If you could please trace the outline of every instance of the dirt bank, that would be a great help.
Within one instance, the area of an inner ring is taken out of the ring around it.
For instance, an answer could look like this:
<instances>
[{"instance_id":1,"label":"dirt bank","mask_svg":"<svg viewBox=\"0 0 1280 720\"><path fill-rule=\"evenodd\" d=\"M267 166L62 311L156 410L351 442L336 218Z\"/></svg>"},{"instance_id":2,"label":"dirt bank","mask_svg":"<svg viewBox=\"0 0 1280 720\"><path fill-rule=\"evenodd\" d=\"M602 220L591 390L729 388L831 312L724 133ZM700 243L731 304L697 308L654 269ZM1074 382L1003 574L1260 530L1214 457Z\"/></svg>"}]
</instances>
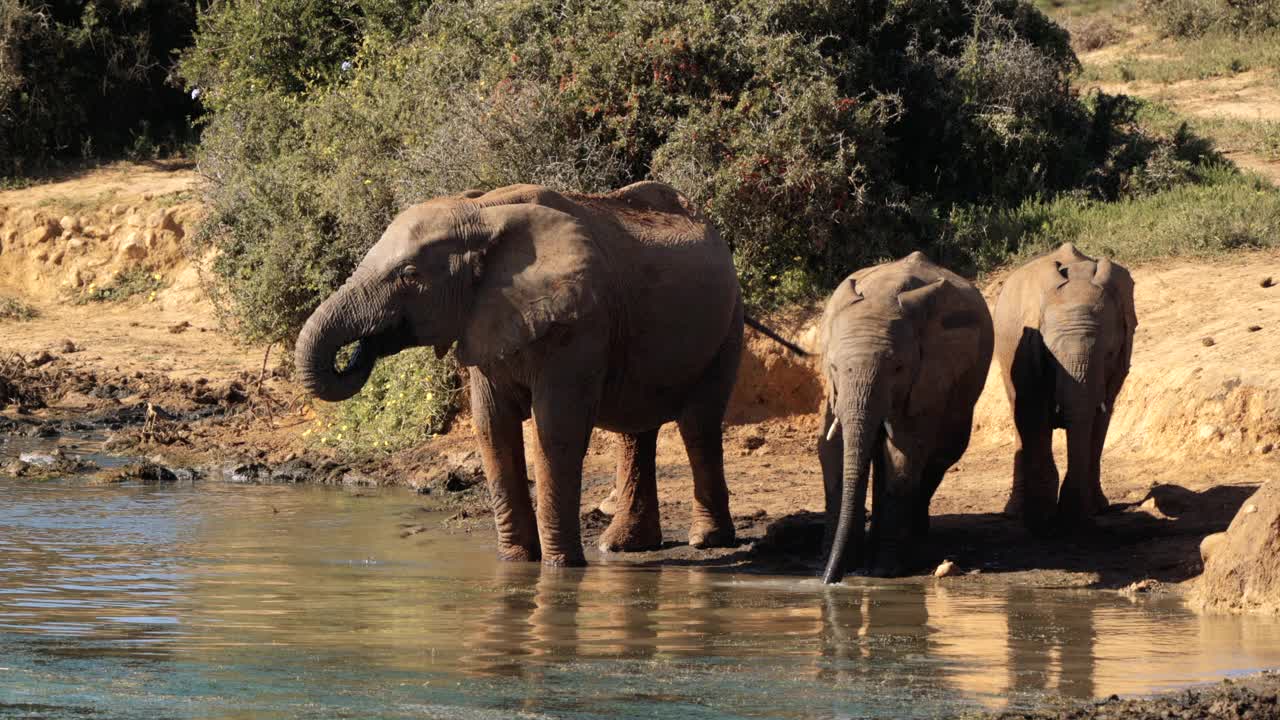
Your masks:
<instances>
[{"instance_id":1,"label":"dirt bank","mask_svg":"<svg viewBox=\"0 0 1280 720\"><path fill-rule=\"evenodd\" d=\"M1092 703L1070 703L1026 713L1010 712L968 715L962 716L971 719L1030 720L1101 720L1111 718L1124 718L1129 720L1242 720L1246 718L1261 720L1280 718L1280 674L1264 673L1246 678L1224 680L1217 685L1195 687L1182 691L1144 698L1121 699L1115 696Z\"/></svg>"},{"instance_id":2,"label":"dirt bank","mask_svg":"<svg viewBox=\"0 0 1280 720\"><path fill-rule=\"evenodd\" d=\"M142 180L121 168L84 174L65 183L0 194L0 293L24 296L39 312L29 321L0 320L0 354L16 352L55 389L49 408L35 409L26 421L154 403L175 416L212 403L219 411L198 421L180 420L172 435L154 436L138 450L190 463L211 459L248 464L242 476L269 481L275 468L290 466L289 479L392 483L455 493L461 527L479 529L478 539L489 541L483 489L473 485L475 460L468 419L460 417L451 433L414 450L355 463L308 445L301 434L314 410L279 365L281 351L241 345L220 330L179 242L190 233L200 208L180 200L195 180L188 168L141 168ZM1200 573L1199 539L1224 529L1245 499L1280 466L1280 286L1280 253L1241 253L1219 261L1173 261L1135 268L1139 326L1131 375L1116 409L1103 466L1103 486L1116 508L1100 519L1095 533L1035 540L1000 514L1010 483L1013 432L1006 401L994 372L978 408L972 449L942 484L932 509L935 521L922 572L949 557L963 572L945 582L1120 588L1152 578L1165 586L1184 582ZM691 490L687 462L673 426L660 433L658 471L667 548L626 558L634 562L699 563L808 573L816 569L822 500L815 449L821 388L811 365L749 331L749 346L729 417L726 451L733 509L746 542L738 548L706 554L684 546ZM74 266L101 279L139 264L163 279L154 296L142 293L119 302L76 304L86 290L70 282ZM595 509L613 484L612 438L597 432L585 467L583 511L589 541L608 522ZM814 309L771 319L787 335L812 344ZM75 219L70 230L48 230L54 217ZM109 206L82 201L108 189ZM125 250L131 240L147 246L147 254ZM94 384L117 386L113 392L93 392ZM998 289L998 277L984 288L989 297Z\"/></svg>"}]
</instances>

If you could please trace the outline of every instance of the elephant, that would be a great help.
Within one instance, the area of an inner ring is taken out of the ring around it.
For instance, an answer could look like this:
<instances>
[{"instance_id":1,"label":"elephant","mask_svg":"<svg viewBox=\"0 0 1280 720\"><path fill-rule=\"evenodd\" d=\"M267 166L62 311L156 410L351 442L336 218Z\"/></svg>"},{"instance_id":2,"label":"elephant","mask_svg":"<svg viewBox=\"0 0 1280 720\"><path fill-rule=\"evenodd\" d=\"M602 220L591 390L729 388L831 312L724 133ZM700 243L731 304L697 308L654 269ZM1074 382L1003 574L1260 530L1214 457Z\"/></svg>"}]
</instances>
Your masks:
<instances>
[{"instance_id":1,"label":"elephant","mask_svg":"<svg viewBox=\"0 0 1280 720\"><path fill-rule=\"evenodd\" d=\"M1020 516L1029 529L1042 534L1055 518L1062 526L1083 523L1109 506L1100 483L1100 460L1114 405L1129 370L1137 321L1132 277L1125 268L1106 259L1093 260L1068 243L1017 268L1005 281L994 307L997 354L1018 437L1015 454L1013 487L1005 509L1007 515ZM1066 428L1069 466L1060 493L1052 446L1054 428Z\"/></svg>"},{"instance_id":2,"label":"elephant","mask_svg":"<svg viewBox=\"0 0 1280 720\"><path fill-rule=\"evenodd\" d=\"M883 577L904 573L916 539L928 533L930 502L945 473L967 450L975 405L983 389L993 350L992 320L984 299L971 283L934 263L918 250L899 260L859 270L844 280L829 298L820 324L818 341L825 392L819 450L825 492L828 557L823 579L827 583L838 583L846 571L857 568ZM870 552L864 553L867 483L874 469Z\"/></svg>"},{"instance_id":3,"label":"elephant","mask_svg":"<svg viewBox=\"0 0 1280 720\"><path fill-rule=\"evenodd\" d=\"M442 358L454 344L458 364L468 367L472 420L491 496L500 558L564 566L584 566L579 515L584 456L594 426L619 433L616 489L620 507L599 542L605 550L643 550L662 545L654 458L659 427L676 420L693 471L694 507L688 543L699 548L736 544L724 472L721 425L743 350L744 309L729 246L675 189L659 182L640 182L604 195L562 194L542 186L518 185L433 199L399 213L339 290L324 300L306 321L296 344L296 363L302 385L322 400L337 401L353 396L367 380L377 359L411 346L432 346ZM533 470L537 500L531 499L521 423L534 418ZM344 368L335 368L338 350L356 341L357 349Z\"/></svg>"}]
</instances>

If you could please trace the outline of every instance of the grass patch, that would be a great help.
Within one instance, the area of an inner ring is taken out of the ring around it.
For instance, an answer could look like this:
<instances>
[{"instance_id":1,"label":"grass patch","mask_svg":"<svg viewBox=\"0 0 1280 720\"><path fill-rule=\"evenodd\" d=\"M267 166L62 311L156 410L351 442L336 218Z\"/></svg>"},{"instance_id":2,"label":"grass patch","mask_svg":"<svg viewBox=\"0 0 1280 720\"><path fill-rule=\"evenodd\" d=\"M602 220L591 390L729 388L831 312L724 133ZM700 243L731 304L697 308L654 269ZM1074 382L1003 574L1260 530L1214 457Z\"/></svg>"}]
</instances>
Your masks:
<instances>
[{"instance_id":1,"label":"grass patch","mask_svg":"<svg viewBox=\"0 0 1280 720\"><path fill-rule=\"evenodd\" d=\"M34 307L17 298L8 296L0 295L0 320L11 320L24 321L32 319L38 314Z\"/></svg>"},{"instance_id":2,"label":"grass patch","mask_svg":"<svg viewBox=\"0 0 1280 720\"><path fill-rule=\"evenodd\" d=\"M75 304L81 305L93 302L118 302L137 295L148 294L148 301L154 301L157 292L165 286L160 275L143 268L137 268L122 271L108 284L101 286L91 283L80 296L75 299Z\"/></svg>"},{"instance_id":3,"label":"grass patch","mask_svg":"<svg viewBox=\"0 0 1280 720\"><path fill-rule=\"evenodd\" d=\"M111 204L118 194L117 190L112 189L100 192L94 195L60 195L44 198L37 203L37 207L55 210L65 215L78 215L99 209Z\"/></svg>"},{"instance_id":4,"label":"grass patch","mask_svg":"<svg viewBox=\"0 0 1280 720\"><path fill-rule=\"evenodd\" d=\"M413 348L378 362L369 380L358 394L347 401L322 406L314 426L302 434L312 442L352 455L387 453L415 445L445 430L456 408L460 389L457 367L451 356L438 360L431 348Z\"/></svg>"},{"instance_id":5,"label":"grass patch","mask_svg":"<svg viewBox=\"0 0 1280 720\"><path fill-rule=\"evenodd\" d=\"M1013 209L993 209L973 211L954 219L957 242L981 248L976 264L985 272L1007 264L1017 264L1070 240L1085 252L1131 262L1163 258L1193 258L1212 257L1238 250L1280 247L1280 194L1264 180L1235 170L1227 164L1205 169L1202 183L1178 185L1165 190L1106 203L1082 197L1064 196L1048 201L1030 200Z\"/></svg>"},{"instance_id":6,"label":"grass patch","mask_svg":"<svg viewBox=\"0 0 1280 720\"><path fill-rule=\"evenodd\" d=\"M1269 120L1250 120L1238 118L1212 117L1191 117L1183 116L1167 105L1157 102L1144 100L1137 116L1139 122L1145 127L1157 133L1173 134L1184 124L1193 135L1211 139L1215 145L1225 149L1247 152L1272 161L1280 160L1280 122Z\"/></svg>"},{"instance_id":7,"label":"grass patch","mask_svg":"<svg viewBox=\"0 0 1280 720\"><path fill-rule=\"evenodd\" d=\"M1107 11L1114 13L1132 5L1131 0L1034 0L1033 4L1043 12L1058 20L1102 13Z\"/></svg>"},{"instance_id":8,"label":"grass patch","mask_svg":"<svg viewBox=\"0 0 1280 720\"><path fill-rule=\"evenodd\" d=\"M1113 62L1098 64L1085 61L1080 79L1099 82L1130 82L1141 81L1165 83L1233 76L1249 70L1274 70L1280 67L1280 28L1253 35L1244 36L1225 33L1217 33L1191 38L1166 38L1152 41L1138 49L1138 54L1123 57Z\"/></svg>"}]
</instances>

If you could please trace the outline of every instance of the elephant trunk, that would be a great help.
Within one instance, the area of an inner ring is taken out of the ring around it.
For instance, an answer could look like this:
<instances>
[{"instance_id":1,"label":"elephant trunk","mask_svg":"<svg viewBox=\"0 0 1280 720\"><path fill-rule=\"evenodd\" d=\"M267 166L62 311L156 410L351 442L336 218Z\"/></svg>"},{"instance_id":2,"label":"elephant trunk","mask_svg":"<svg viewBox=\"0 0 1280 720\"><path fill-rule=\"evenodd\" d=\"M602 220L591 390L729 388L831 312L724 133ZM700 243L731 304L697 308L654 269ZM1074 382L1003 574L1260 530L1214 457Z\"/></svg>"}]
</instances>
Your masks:
<instances>
[{"instance_id":1,"label":"elephant trunk","mask_svg":"<svg viewBox=\"0 0 1280 720\"><path fill-rule=\"evenodd\" d=\"M831 584L839 582L843 578L851 534L853 541L852 554L854 561L861 562L865 531L865 502L872 451L879 437L880 420L869 417L865 407L857 407L840 413L844 444L843 453L841 499L839 515L823 579L824 583Z\"/></svg>"},{"instance_id":2,"label":"elephant trunk","mask_svg":"<svg viewBox=\"0 0 1280 720\"><path fill-rule=\"evenodd\" d=\"M1068 457L1067 476L1063 484L1063 494L1059 506L1068 509L1068 514L1092 515L1094 477L1096 473L1093 444L1094 424L1100 411L1105 412L1102 395L1103 381L1100 376L1100 364L1092 361L1091 354L1077 354L1061 357L1062 374L1058 386L1058 401L1066 428Z\"/></svg>"},{"instance_id":3,"label":"elephant trunk","mask_svg":"<svg viewBox=\"0 0 1280 720\"><path fill-rule=\"evenodd\" d=\"M333 402L345 400L355 395L369 378L379 354L373 338L385 326L376 309L383 306L375 301L372 291L358 277L358 271L344 286L323 302L309 317L300 333L295 350L295 359L300 381L306 390L323 400ZM351 342L359 342L356 350L344 368L335 368L338 352Z\"/></svg>"}]
</instances>

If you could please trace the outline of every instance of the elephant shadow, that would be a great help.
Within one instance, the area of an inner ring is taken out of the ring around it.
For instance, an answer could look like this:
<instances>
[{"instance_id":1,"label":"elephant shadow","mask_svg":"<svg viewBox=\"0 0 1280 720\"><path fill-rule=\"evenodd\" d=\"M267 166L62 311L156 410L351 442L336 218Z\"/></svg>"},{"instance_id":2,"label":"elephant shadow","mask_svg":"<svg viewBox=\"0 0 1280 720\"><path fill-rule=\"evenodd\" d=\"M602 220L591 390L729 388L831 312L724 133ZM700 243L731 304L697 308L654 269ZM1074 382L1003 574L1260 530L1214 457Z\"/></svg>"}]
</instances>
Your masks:
<instances>
[{"instance_id":1,"label":"elephant shadow","mask_svg":"<svg viewBox=\"0 0 1280 720\"><path fill-rule=\"evenodd\" d=\"M984 574L1048 571L1095 574L1091 588L1119 588L1147 578L1174 584L1191 578L1203 571L1198 546L1205 536L1225 530L1239 509L1258 487L1251 485L1221 485L1197 492L1175 484L1154 485L1146 497L1135 503L1117 503L1096 519L1092 527L1038 537L1027 531L1020 520L998 513L981 513L934 515L929 534L921 545L911 575L928 575L944 560L952 560L964 571L980 570ZM802 511L779 517L764 527L762 534L730 553L711 558L654 559L653 565L685 565L774 574L804 576L818 574L825 558L823 513Z\"/></svg>"},{"instance_id":2,"label":"elephant shadow","mask_svg":"<svg viewBox=\"0 0 1280 720\"><path fill-rule=\"evenodd\" d=\"M1018 520L998 513L959 514L934 516L931 533L922 550L925 571L947 558L967 569L979 568L984 574L1035 571L1059 571L1096 574L1090 588L1119 588L1147 578L1174 584L1197 576L1203 569L1199 551L1200 542L1205 536L1225 530L1239 509L1258 487L1253 485L1217 486L1198 492L1174 484L1157 485L1138 503L1114 503L1108 511L1096 517L1092 526L1071 532L1049 533L1040 538L1027 531Z\"/></svg>"}]
</instances>

